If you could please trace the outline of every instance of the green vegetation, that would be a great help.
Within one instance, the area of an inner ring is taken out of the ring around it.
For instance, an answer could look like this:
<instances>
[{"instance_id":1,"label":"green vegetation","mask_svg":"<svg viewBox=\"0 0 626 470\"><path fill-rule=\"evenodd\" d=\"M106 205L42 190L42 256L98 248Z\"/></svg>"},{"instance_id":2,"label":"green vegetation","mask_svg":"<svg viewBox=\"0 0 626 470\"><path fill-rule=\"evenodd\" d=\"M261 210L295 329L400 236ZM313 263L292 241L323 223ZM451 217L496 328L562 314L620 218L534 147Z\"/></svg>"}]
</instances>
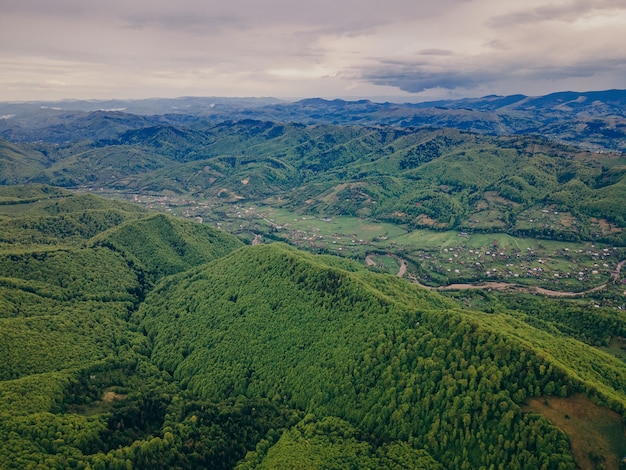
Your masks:
<instances>
[{"instance_id":1,"label":"green vegetation","mask_svg":"<svg viewBox=\"0 0 626 470\"><path fill-rule=\"evenodd\" d=\"M162 438L174 438L172 457L159 468L192 467L201 462L224 462L223 455L231 455L232 465L272 429L297 422L292 413L258 401L223 403L210 415L211 403L200 403L195 415L207 414L203 424L195 422L191 401L180 398L182 392L169 376L153 366L149 359L150 343L127 320L159 277L213 259L242 244L236 239L206 226L161 215L148 216L136 206L86 195L77 195L45 186L3 187L0 196L3 200L1 228L5 243L0 254L0 398L1 468L126 468L127 461L144 468L148 461L139 449L150 446L157 431ZM194 447L187 449L193 435L211 436L211 445L198 444L201 456ZM248 404L260 410L257 418L248 418ZM242 419L237 428L231 422ZM145 244L136 242L143 235ZM153 251L150 242L160 248ZM203 431L209 425L211 433Z\"/></svg>"},{"instance_id":2,"label":"green vegetation","mask_svg":"<svg viewBox=\"0 0 626 470\"><path fill-rule=\"evenodd\" d=\"M140 193L176 194L201 199L214 198L223 202L260 202L324 217L337 216L367 217L405 226L411 229L458 230L475 232L505 232L511 235L571 241L588 240L623 243L625 222L621 208L626 162L621 154L585 152L530 136L493 137L449 129L372 127L291 124L246 120L208 125L197 122L177 126L161 124L122 132L110 138L35 149L24 144L0 146L0 162L23 161L24 171L6 182L33 182ZM547 218L533 216L545 210L560 216Z\"/></svg>"},{"instance_id":3,"label":"green vegetation","mask_svg":"<svg viewBox=\"0 0 626 470\"><path fill-rule=\"evenodd\" d=\"M307 415L303 421L284 433L276 444L268 448L269 441L262 441L257 447L257 451L249 453L244 461L237 466L237 470L254 469L335 469L358 468L413 469L436 470L443 467L423 451L418 451L401 442L385 443L379 446L369 443L364 435L345 421L332 417L327 417L319 421L312 415Z\"/></svg>"},{"instance_id":4,"label":"green vegetation","mask_svg":"<svg viewBox=\"0 0 626 470\"><path fill-rule=\"evenodd\" d=\"M355 265L350 271L326 265L322 258L304 254L280 244L244 248L211 263L166 280L150 294L135 316L154 344L152 358L193 393L215 401L232 395L259 396L322 416L336 416L363 432L387 440L404 440L414 448L425 450L446 467L473 468L506 462L507 467L571 466L566 437L541 418L520 411L525 398L544 395L567 395L580 389L621 413L624 409L624 365L604 354L561 335L553 326L539 328L515 319L519 314L501 307L497 315L473 312L461 313L446 299L412 286L397 278L369 273ZM285 437L285 453L290 454L294 437Z\"/></svg>"},{"instance_id":5,"label":"green vegetation","mask_svg":"<svg viewBox=\"0 0 626 470\"><path fill-rule=\"evenodd\" d=\"M553 419L532 400L585 395L598 404L598 415L624 416L626 405L626 363L619 356L620 338L626 336L626 314L612 307L589 308L589 300L570 301L464 289L445 296L394 275L407 262L413 275L421 268L401 240L419 236L396 225L344 218L323 220L304 216L290 222L319 228L316 244L332 240L337 231L367 233L367 240L349 237L334 240L363 257L367 252L383 274L347 258L307 253L282 243L247 246L225 232L203 224L143 210L129 204L42 186L4 187L0 192L0 308L0 467L5 468L425 468L573 468L585 459L571 450L577 432ZM504 235L464 238L455 233L423 231L423 252L454 259L487 246L498 248L495 263L504 263L510 254L552 249L566 259L572 242L530 242ZM255 219L269 225L266 236L276 236L292 214L285 210L262 216L254 210ZM620 249L588 247L590 267L618 256ZM613 438L610 449L626 448L622 438ZM597 462L611 468L611 462L594 454ZM606 437L598 426L599 443Z\"/></svg>"},{"instance_id":6,"label":"green vegetation","mask_svg":"<svg viewBox=\"0 0 626 470\"><path fill-rule=\"evenodd\" d=\"M187 222L160 214L156 214L140 220L134 220L120 225L93 238L92 242L120 253L130 262L148 275L151 281L179 272L220 257L240 246L242 242L223 232L209 229L199 224Z\"/></svg>"},{"instance_id":7,"label":"green vegetation","mask_svg":"<svg viewBox=\"0 0 626 470\"><path fill-rule=\"evenodd\" d=\"M625 216L626 160L621 153L593 153L528 136L481 135L460 130L405 127L424 123L421 111L394 108L396 127L385 127L377 117L366 120L374 126L284 123L250 120L212 122L190 117L147 117L104 112L55 118L53 124L39 123L42 138L28 144L0 143L0 467L41 469L212 468L322 468L527 469L617 468L626 446L623 430L626 409ZM614 137L613 148L624 148L616 117L610 130L601 118L560 125L553 117L542 123L567 142L574 125L592 149ZM519 97L523 123L509 115L454 109L456 127L481 130L531 127L533 114ZM312 100L302 105L338 115L343 103ZM340 112L345 115L373 105L363 102ZM433 122L449 122L451 114L443 108ZM31 133L26 123L14 135ZM495 110L500 100L480 105ZM115 195L114 201L94 194Z\"/></svg>"}]
</instances>

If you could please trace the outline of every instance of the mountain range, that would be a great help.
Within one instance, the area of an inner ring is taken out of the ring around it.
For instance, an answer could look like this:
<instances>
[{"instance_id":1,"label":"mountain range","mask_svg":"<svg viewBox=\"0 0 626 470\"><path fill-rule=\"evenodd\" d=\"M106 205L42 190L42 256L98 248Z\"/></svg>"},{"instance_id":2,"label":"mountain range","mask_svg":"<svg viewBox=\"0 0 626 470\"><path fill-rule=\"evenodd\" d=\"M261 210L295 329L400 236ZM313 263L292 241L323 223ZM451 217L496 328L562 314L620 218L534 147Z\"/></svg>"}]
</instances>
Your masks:
<instances>
[{"instance_id":1,"label":"mountain range","mask_svg":"<svg viewBox=\"0 0 626 470\"><path fill-rule=\"evenodd\" d=\"M453 129L286 123L251 120L178 124L150 122L150 117L96 112L85 115L75 127L62 125L62 131L75 135L75 140L62 143L20 143L0 142L0 175L4 184L40 183L72 188L88 188L140 193L189 195L194 198L213 198L225 202L263 203L323 216L349 215L404 225L410 228L451 229L476 232L505 232L510 234L577 241L597 239L599 221L615 228L599 236L610 241L622 240L625 221L622 206L625 185L626 161L619 153L589 152L533 136L495 136ZM558 211L568 220L567 224L536 224L534 213L543 210Z\"/></svg>"},{"instance_id":2,"label":"mountain range","mask_svg":"<svg viewBox=\"0 0 626 470\"><path fill-rule=\"evenodd\" d=\"M350 101L313 98L290 102L267 98L199 98L191 97L168 99L0 103L0 137L14 141L40 141L59 142L76 139L75 132L70 138L63 130L65 126L83 130L89 137L89 123L81 124L87 112L118 113L112 120L130 129L146 125L136 116L149 116L153 122L177 123L195 121L207 121L216 122L249 119L277 122L320 123L349 125L432 126L454 128L496 135L526 134L541 135L558 142L570 143L589 150L626 150L626 89L585 92L562 92L536 97L522 95L500 96L418 103L376 103L368 100Z\"/></svg>"},{"instance_id":3,"label":"mountain range","mask_svg":"<svg viewBox=\"0 0 626 470\"><path fill-rule=\"evenodd\" d=\"M626 90L529 96L519 95L412 104L312 99L290 102L271 99L196 98L0 104L0 468L169 469L415 468L420 469L621 469L626 451L626 316L624 267L626 262Z\"/></svg>"}]
</instances>

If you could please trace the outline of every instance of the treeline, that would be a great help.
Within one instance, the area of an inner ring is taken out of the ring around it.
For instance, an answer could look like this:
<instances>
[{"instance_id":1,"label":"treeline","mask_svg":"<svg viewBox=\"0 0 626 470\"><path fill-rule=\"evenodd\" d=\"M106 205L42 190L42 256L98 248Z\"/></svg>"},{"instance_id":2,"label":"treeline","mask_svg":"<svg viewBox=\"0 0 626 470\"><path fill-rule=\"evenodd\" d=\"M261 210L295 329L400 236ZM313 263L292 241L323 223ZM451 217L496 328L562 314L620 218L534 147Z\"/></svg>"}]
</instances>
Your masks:
<instances>
[{"instance_id":1,"label":"treeline","mask_svg":"<svg viewBox=\"0 0 626 470\"><path fill-rule=\"evenodd\" d=\"M595 346L608 346L612 338L619 337L626 337L626 316L618 310L609 308L589 308L588 304L573 303L560 300L546 299L528 295L505 295L497 296L495 301L508 309L524 313L524 320L539 328L554 328L579 340Z\"/></svg>"}]
</instances>

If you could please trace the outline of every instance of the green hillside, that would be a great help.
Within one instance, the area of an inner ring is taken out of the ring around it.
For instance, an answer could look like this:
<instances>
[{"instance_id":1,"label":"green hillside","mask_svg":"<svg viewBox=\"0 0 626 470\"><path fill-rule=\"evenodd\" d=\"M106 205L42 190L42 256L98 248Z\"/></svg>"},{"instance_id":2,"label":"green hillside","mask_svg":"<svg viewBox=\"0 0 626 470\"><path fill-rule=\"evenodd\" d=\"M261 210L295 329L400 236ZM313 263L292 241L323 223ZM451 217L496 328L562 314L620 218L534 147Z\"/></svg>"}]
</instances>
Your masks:
<instances>
[{"instance_id":1,"label":"green hillside","mask_svg":"<svg viewBox=\"0 0 626 470\"><path fill-rule=\"evenodd\" d=\"M121 254L136 267L141 269L154 281L164 276L187 270L192 267L222 256L243 244L232 236L196 223L192 223L160 214L155 214L139 220L131 220L93 238L92 243L106 247Z\"/></svg>"},{"instance_id":2,"label":"green hillside","mask_svg":"<svg viewBox=\"0 0 626 470\"><path fill-rule=\"evenodd\" d=\"M150 294L135 316L155 346L151 358L192 392L207 399L217 400L232 396L263 397L322 416L337 416L376 440L400 440L429 453L447 468L475 468L502 465L509 468L574 468L566 436L541 416L521 412L525 398L547 395L567 396L580 390L622 412L626 403L626 369L623 363L547 328L535 327L516 319L504 309L498 315L459 311L450 301L398 279L357 269L350 271L326 265L322 258L304 254L279 243L274 245L244 248L214 262L166 280ZM293 443L276 444L293 458ZM283 462L273 451L267 453L268 462ZM295 434L282 440L298 439Z\"/></svg>"},{"instance_id":3,"label":"green hillside","mask_svg":"<svg viewBox=\"0 0 626 470\"><path fill-rule=\"evenodd\" d=\"M529 136L497 137L450 129L341 126L328 124L308 125L245 120L215 124L196 122L174 125L163 124L124 131L108 139L71 141L61 145L39 144L36 149L30 144L0 146L0 163L7 166L5 182L38 183L136 193L170 194L226 202L267 203L297 211L326 216L359 216L419 228L481 232L504 232L514 235L577 241L596 239L595 220L614 225L617 229L601 235L608 242L623 242L625 221L621 206L625 159L620 153L592 153ZM568 223L539 224L533 213L542 209L567 214ZM19 166L19 172L7 169Z\"/></svg>"},{"instance_id":4,"label":"green hillside","mask_svg":"<svg viewBox=\"0 0 626 470\"><path fill-rule=\"evenodd\" d=\"M0 158L0 184L5 185L19 184L24 182L46 165L47 161L45 155L31 149L26 145L20 146L11 144L10 142L0 139L0 154L3 158Z\"/></svg>"},{"instance_id":5,"label":"green hillside","mask_svg":"<svg viewBox=\"0 0 626 470\"><path fill-rule=\"evenodd\" d=\"M306 253L281 243L248 246L224 232L199 223L144 211L132 205L40 185L1 188L0 303L0 465L1 469L251 468L521 468L573 469L591 462L598 468L615 468L626 449L626 438L616 433L626 409L626 366L619 347L626 333L626 315L618 309L590 309L582 304L508 294L461 292L447 296L418 286L396 276L372 272L359 263L344 258ZM582 436L557 410L573 415L584 406L588 415ZM588 435L596 447L580 444Z\"/></svg>"},{"instance_id":6,"label":"green hillside","mask_svg":"<svg viewBox=\"0 0 626 470\"><path fill-rule=\"evenodd\" d=\"M245 461L236 466L237 470L252 469L291 469L296 468L309 470L331 468L367 468L439 470L443 467L425 452L415 450L406 444L397 442L383 444L378 446L368 442L360 432L346 422L331 416L318 421L313 415L307 415L304 420L282 435L279 441L264 453L266 442L259 444L258 450L247 455Z\"/></svg>"},{"instance_id":7,"label":"green hillside","mask_svg":"<svg viewBox=\"0 0 626 470\"><path fill-rule=\"evenodd\" d=\"M149 342L129 325L128 319L151 286L165 272L177 272L219 256L240 245L239 240L205 226L160 215L149 217L138 207L89 195L78 195L45 186L3 187L0 193L2 199L0 225L3 241L0 257L0 406L2 445L0 449L0 468L87 468L81 457L114 446L113 438L105 434L117 396L137 395L126 400L131 410L139 412L145 401L142 390L166 388L168 382L148 360ZM131 441L150 427L141 418L142 424L124 439ZM150 230L145 245L136 242L147 226ZM149 250L149 264L142 264L151 242L162 251Z\"/></svg>"}]
</instances>

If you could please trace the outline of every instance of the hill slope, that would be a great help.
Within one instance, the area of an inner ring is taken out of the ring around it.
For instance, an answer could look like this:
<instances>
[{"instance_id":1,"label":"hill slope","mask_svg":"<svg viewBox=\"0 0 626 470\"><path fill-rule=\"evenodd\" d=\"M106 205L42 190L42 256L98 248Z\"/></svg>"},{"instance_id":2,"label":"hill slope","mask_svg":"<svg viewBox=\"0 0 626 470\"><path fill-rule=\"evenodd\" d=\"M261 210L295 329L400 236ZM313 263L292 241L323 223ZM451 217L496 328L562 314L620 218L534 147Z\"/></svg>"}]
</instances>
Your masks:
<instances>
[{"instance_id":1,"label":"hill slope","mask_svg":"<svg viewBox=\"0 0 626 470\"><path fill-rule=\"evenodd\" d=\"M610 345L626 332L624 312L563 306L543 299L519 302L499 296L487 306L490 313L460 308L457 302L393 276L371 273L358 263L336 257L307 254L282 244L244 246L234 238L203 225L158 214L149 215L131 205L43 186L1 188L0 225L7 239L0 251L0 439L0 465L4 468L214 468L320 468L326 464L378 468L477 468L491 465L512 468L575 468L574 453L564 432L534 410L549 413L535 403L559 396L559 407L583 403L581 392L602 406L593 408L599 424L611 409L623 415L626 403L626 367L619 357L582 342ZM626 443L598 427L592 429L604 449L613 449L601 458L612 469Z\"/></svg>"},{"instance_id":2,"label":"hill slope","mask_svg":"<svg viewBox=\"0 0 626 470\"><path fill-rule=\"evenodd\" d=\"M155 281L166 275L174 274L223 256L243 244L232 236L200 224L173 218L162 214L155 214L139 220L134 220L120 225L93 238L92 244L103 246L120 253L136 267L142 269L151 280Z\"/></svg>"},{"instance_id":3,"label":"hill slope","mask_svg":"<svg viewBox=\"0 0 626 470\"><path fill-rule=\"evenodd\" d=\"M167 272L177 272L226 253L242 244L236 239L206 226L161 215L145 218L145 211L132 205L43 186L5 187L0 190L0 230L3 242L0 246L0 393L1 438L0 467L5 468L85 468L84 456L104 451L149 432L153 425L147 417L136 423L131 415L136 410L154 405L142 393L127 401L120 412L132 433L114 438L107 434L107 427L116 397L126 397L129 390L158 389L168 384L145 356L150 350L146 338L129 327L128 318L155 281ZM144 246L135 240L142 233L146 234ZM112 420L112 429L120 423ZM111 386L123 387L112 391Z\"/></svg>"},{"instance_id":4,"label":"hill slope","mask_svg":"<svg viewBox=\"0 0 626 470\"><path fill-rule=\"evenodd\" d=\"M616 360L510 317L505 311L496 316L458 311L448 300L394 278L366 272L351 264L339 267L326 264L323 257L314 257L276 243L269 246L246 247L207 265L165 280L150 295L135 316L154 344L153 359L196 394L213 400L230 396L265 397L323 416L337 416L375 439L400 439L428 452L448 468L475 468L492 464L514 468L573 467L566 437L539 415L523 413L520 407L526 397L556 394L568 395L576 390L595 390L620 411L626 402L626 392L620 384L626 377L626 368ZM574 351L616 376L606 380L582 370Z\"/></svg>"},{"instance_id":5,"label":"hill slope","mask_svg":"<svg viewBox=\"0 0 626 470\"><path fill-rule=\"evenodd\" d=\"M229 202L249 201L276 204L290 209L325 215L347 215L374 218L415 228L453 229L465 231L504 232L515 235L572 240L596 240L597 223L613 225L615 229L601 235L609 242L623 242L625 220L621 205L625 174L626 160L618 154L595 154L557 145L535 137L494 137L451 130L352 127L325 125L308 126L247 120L243 121L190 127L162 125L124 132L111 139L47 149L49 158L34 168L26 148L20 153L0 150L0 162L23 161L23 173L12 177L21 181L159 194L172 193ZM543 210L562 212L569 222L544 225L536 223L534 213Z\"/></svg>"}]
</instances>

